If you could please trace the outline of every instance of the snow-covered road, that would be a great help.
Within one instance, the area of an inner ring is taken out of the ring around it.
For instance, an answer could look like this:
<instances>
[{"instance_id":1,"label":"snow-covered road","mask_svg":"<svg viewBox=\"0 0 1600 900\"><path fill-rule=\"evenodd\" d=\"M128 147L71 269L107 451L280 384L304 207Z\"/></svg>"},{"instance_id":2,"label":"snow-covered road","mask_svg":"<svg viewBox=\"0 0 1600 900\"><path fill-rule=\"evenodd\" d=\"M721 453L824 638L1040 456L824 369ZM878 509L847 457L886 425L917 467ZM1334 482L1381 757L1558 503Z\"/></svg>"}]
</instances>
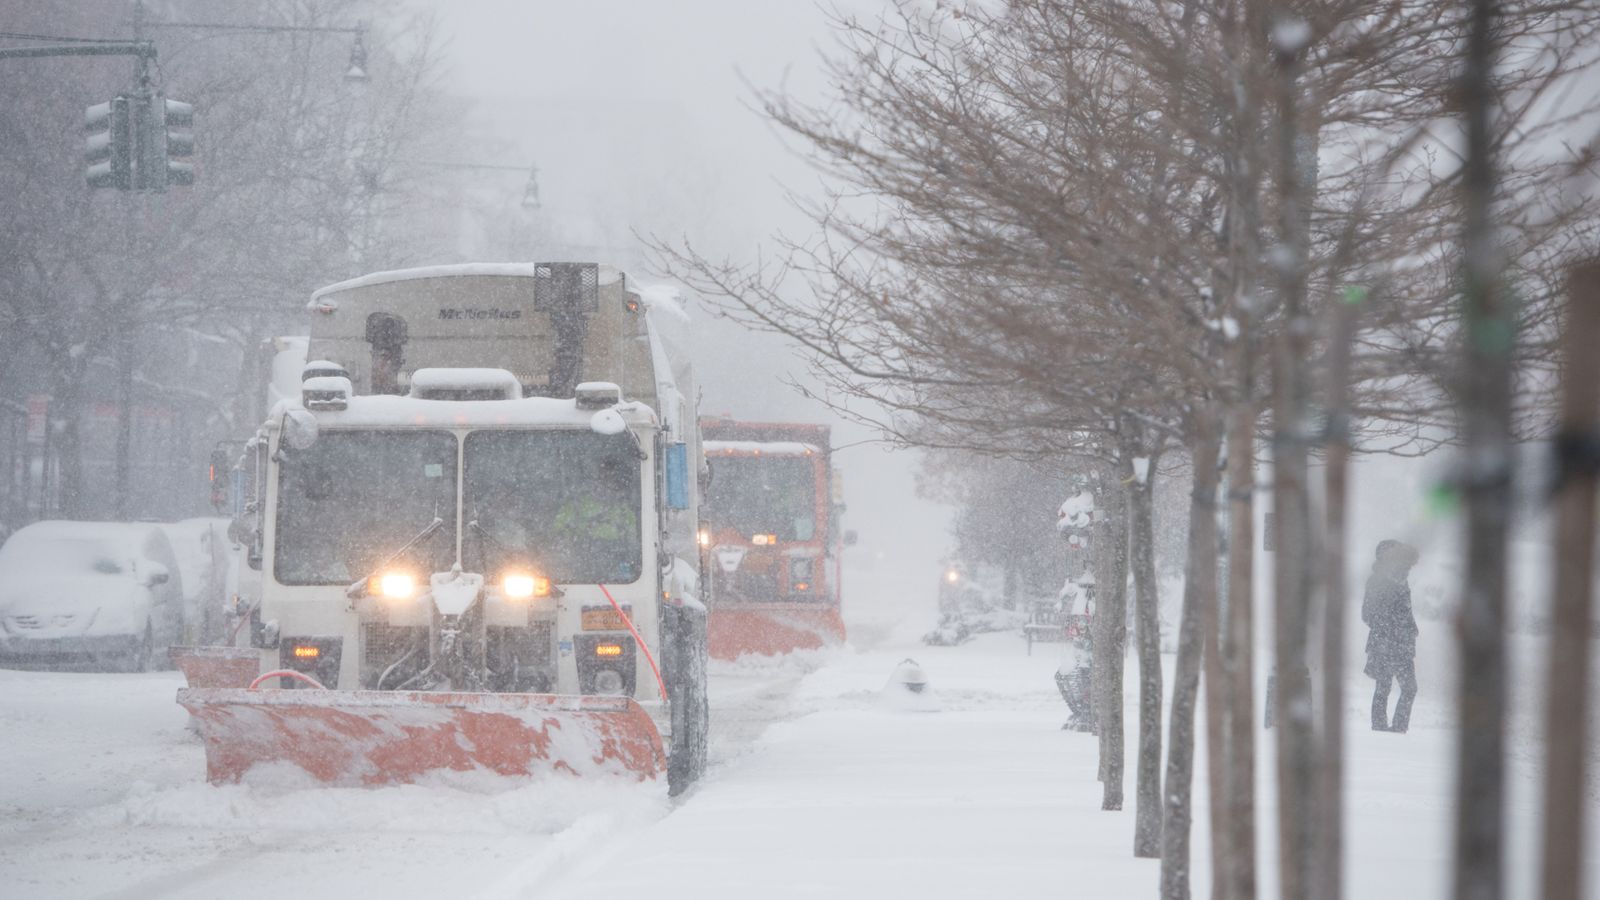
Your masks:
<instances>
[{"instance_id":1,"label":"snow-covered road","mask_svg":"<svg viewBox=\"0 0 1600 900\"><path fill-rule=\"evenodd\" d=\"M562 780L513 788L470 780L377 790L305 789L206 785L202 745L185 730L186 715L172 700L182 678L175 673L136 675L0 672L0 884L6 897L268 897L290 891L302 897L360 896L379 886L393 887L392 896L472 896L491 890L509 877L558 866L589 835L630 827L661 817L669 808L661 792L618 783L576 784Z\"/></svg>"},{"instance_id":2,"label":"snow-covered road","mask_svg":"<svg viewBox=\"0 0 1600 900\"><path fill-rule=\"evenodd\" d=\"M713 769L704 783L676 802L634 784L556 780L518 786L462 780L374 790L295 789L266 785L214 787L204 784L202 751L172 699L179 676L0 672L0 893L7 897L350 897L379 891L389 897L817 897L958 897L1059 894L1110 898L1155 896L1157 864L1131 858L1132 814L1100 812L1093 737L1059 730L1066 711L1050 680L1056 662L1048 648L1029 658L1015 635L987 635L959 648L929 648L887 638L870 649L821 653L774 664L717 665L713 671ZM1375 734L1362 728L1363 682L1353 681L1350 702L1348 896L1445 897L1453 740L1444 690L1436 677L1425 688L1410 735ZM1514 729L1511 811L1506 835L1517 875L1512 896L1531 896L1536 756L1523 731ZM906 708L880 692L896 662L914 654L931 678L936 710ZM1195 885L1202 894L1209 874L1202 778L1197 778ZM1272 843L1263 840L1263 885L1272 885ZM1272 783L1262 767L1262 821L1268 821Z\"/></svg>"}]
</instances>

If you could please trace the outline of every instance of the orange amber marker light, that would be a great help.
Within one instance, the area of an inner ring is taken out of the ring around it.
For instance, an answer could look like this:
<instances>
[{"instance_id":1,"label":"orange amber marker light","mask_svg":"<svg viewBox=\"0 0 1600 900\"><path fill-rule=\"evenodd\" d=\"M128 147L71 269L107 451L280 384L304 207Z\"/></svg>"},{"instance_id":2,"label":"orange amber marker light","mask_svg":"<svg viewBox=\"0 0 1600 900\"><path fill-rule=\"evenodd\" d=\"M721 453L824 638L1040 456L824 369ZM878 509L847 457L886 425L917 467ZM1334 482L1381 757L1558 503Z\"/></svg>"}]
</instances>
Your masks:
<instances>
[{"instance_id":1,"label":"orange amber marker light","mask_svg":"<svg viewBox=\"0 0 1600 900\"><path fill-rule=\"evenodd\" d=\"M315 659L320 657L320 648L313 645L298 645L293 648L292 652L294 657L298 659Z\"/></svg>"},{"instance_id":2,"label":"orange amber marker light","mask_svg":"<svg viewBox=\"0 0 1600 900\"><path fill-rule=\"evenodd\" d=\"M605 657L610 658L619 657L623 654L623 649L621 645L612 643L613 644L600 644L595 647L595 655L598 657Z\"/></svg>"}]
</instances>

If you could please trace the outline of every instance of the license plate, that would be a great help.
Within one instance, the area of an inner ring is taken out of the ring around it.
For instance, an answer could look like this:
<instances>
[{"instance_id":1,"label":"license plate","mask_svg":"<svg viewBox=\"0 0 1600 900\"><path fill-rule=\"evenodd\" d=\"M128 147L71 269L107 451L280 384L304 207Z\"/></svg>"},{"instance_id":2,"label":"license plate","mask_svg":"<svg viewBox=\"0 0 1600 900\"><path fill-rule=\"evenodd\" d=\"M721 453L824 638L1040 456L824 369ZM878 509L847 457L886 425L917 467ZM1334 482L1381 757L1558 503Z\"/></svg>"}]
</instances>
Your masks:
<instances>
[{"instance_id":1,"label":"license plate","mask_svg":"<svg viewBox=\"0 0 1600 900\"><path fill-rule=\"evenodd\" d=\"M583 609L581 616L581 624L582 630L623 630L627 627L622 616L613 607ZM631 613L631 607L623 606L624 611Z\"/></svg>"}]
</instances>

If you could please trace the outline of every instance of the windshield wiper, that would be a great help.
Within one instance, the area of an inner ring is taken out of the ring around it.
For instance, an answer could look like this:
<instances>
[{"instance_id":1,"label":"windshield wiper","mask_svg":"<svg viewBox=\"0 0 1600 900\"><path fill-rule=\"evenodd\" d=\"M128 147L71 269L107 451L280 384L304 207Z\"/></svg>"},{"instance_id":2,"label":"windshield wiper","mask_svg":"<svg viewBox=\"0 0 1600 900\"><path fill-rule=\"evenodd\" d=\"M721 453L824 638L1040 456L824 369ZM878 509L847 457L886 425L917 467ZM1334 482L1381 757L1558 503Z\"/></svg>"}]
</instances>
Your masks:
<instances>
[{"instance_id":1,"label":"windshield wiper","mask_svg":"<svg viewBox=\"0 0 1600 900\"><path fill-rule=\"evenodd\" d=\"M440 530L445 524L443 518L436 515L430 523L420 532L404 544L401 548L378 564L374 570L349 586L346 590L347 597L354 598L360 595L365 589L371 578L379 573L391 563Z\"/></svg>"}]
</instances>

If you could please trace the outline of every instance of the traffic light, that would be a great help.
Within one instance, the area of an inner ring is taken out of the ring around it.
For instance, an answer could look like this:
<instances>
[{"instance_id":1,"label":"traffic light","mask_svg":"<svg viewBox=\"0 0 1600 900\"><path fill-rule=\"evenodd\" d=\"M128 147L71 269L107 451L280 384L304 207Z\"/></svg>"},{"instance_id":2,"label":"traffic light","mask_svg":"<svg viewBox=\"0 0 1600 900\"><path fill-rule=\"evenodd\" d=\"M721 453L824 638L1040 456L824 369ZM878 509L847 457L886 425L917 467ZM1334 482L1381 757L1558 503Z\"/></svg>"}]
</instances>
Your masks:
<instances>
[{"instance_id":1,"label":"traffic light","mask_svg":"<svg viewBox=\"0 0 1600 900\"><path fill-rule=\"evenodd\" d=\"M192 129L194 110L191 104L167 99L161 94L122 96L86 109L86 181L90 187L162 192L170 185L192 185L196 179L193 164L181 161L193 156L195 144Z\"/></svg>"},{"instance_id":2,"label":"traffic light","mask_svg":"<svg viewBox=\"0 0 1600 900\"><path fill-rule=\"evenodd\" d=\"M119 96L110 101L89 107L86 111L86 182L92 188L110 187L125 191L132 189L133 159L133 134L130 111L130 98Z\"/></svg>"},{"instance_id":3,"label":"traffic light","mask_svg":"<svg viewBox=\"0 0 1600 900\"><path fill-rule=\"evenodd\" d=\"M178 161L193 157L195 145L192 129L194 114L193 105L184 102L167 99L161 95L157 95L156 109L161 110L163 117L162 127L165 152L164 166L166 183L185 186L194 184L195 172L193 163Z\"/></svg>"},{"instance_id":4,"label":"traffic light","mask_svg":"<svg viewBox=\"0 0 1600 900\"><path fill-rule=\"evenodd\" d=\"M134 99L134 112L137 122L138 142L138 165L134 181L136 190L162 192L170 185L192 185L194 181L193 164L172 161L193 156L194 138L191 128L193 121L193 108L190 104L166 99L161 93Z\"/></svg>"}]
</instances>

